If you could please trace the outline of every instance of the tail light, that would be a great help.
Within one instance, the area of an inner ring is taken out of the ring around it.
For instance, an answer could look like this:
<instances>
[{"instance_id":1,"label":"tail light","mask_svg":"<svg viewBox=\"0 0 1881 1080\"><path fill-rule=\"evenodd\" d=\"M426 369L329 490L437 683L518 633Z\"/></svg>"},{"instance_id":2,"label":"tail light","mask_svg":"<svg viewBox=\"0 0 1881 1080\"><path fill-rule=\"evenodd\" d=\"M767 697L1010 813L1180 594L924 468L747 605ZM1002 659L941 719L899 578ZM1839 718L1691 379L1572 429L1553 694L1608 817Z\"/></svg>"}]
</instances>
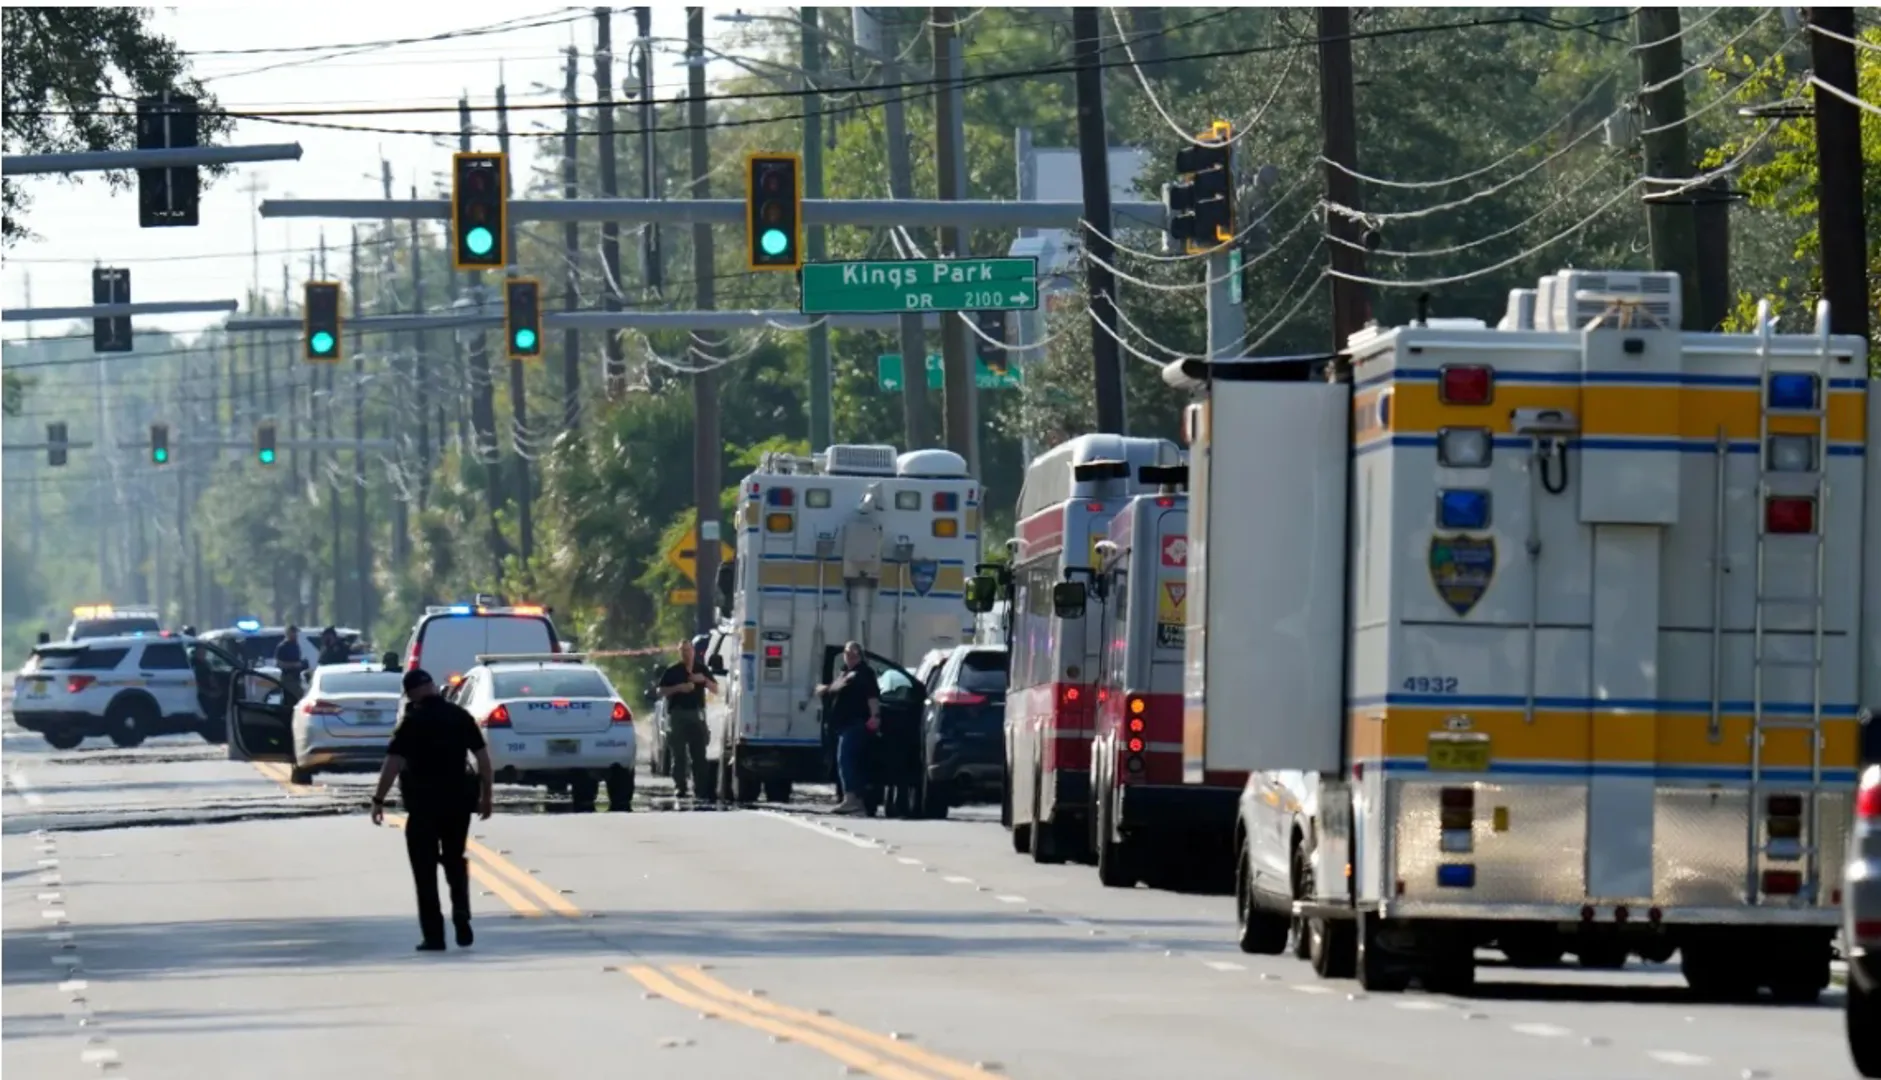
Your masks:
<instances>
[{"instance_id":1,"label":"tail light","mask_svg":"<svg viewBox=\"0 0 1881 1080\"><path fill-rule=\"evenodd\" d=\"M66 693L75 694L82 692L96 682L96 677L85 675L76 675L68 678L66 685Z\"/></svg>"},{"instance_id":2,"label":"tail light","mask_svg":"<svg viewBox=\"0 0 1881 1080\"><path fill-rule=\"evenodd\" d=\"M1459 405L1488 405L1493 397L1494 376L1491 367L1475 365L1446 365L1440 371L1439 385L1440 399L1444 404Z\"/></svg>"},{"instance_id":3,"label":"tail light","mask_svg":"<svg viewBox=\"0 0 1881 1080\"><path fill-rule=\"evenodd\" d=\"M500 704L484 718L483 727L511 727L511 718L506 706Z\"/></svg>"},{"instance_id":4,"label":"tail light","mask_svg":"<svg viewBox=\"0 0 1881 1080\"><path fill-rule=\"evenodd\" d=\"M935 703L943 705L978 705L985 704L988 700L985 695L957 688L950 688L936 692L932 699Z\"/></svg>"},{"instance_id":5,"label":"tail light","mask_svg":"<svg viewBox=\"0 0 1881 1080\"><path fill-rule=\"evenodd\" d=\"M1765 870L1762 875L1762 891L1767 895L1795 895L1801 891L1802 875L1798 870Z\"/></svg>"},{"instance_id":6,"label":"tail light","mask_svg":"<svg viewBox=\"0 0 1881 1080\"><path fill-rule=\"evenodd\" d=\"M1775 534L1806 534L1814 531L1815 500L1804 497L1771 497L1765 503L1765 532Z\"/></svg>"},{"instance_id":7,"label":"tail light","mask_svg":"<svg viewBox=\"0 0 1881 1080\"><path fill-rule=\"evenodd\" d=\"M632 717L630 712L623 702L616 701L613 706L611 716L612 723L619 724L632 724Z\"/></svg>"},{"instance_id":8,"label":"tail light","mask_svg":"<svg viewBox=\"0 0 1881 1080\"><path fill-rule=\"evenodd\" d=\"M410 649L406 664L407 670L414 670L419 667L421 654L421 644L415 640Z\"/></svg>"},{"instance_id":9,"label":"tail light","mask_svg":"<svg viewBox=\"0 0 1881 1080\"><path fill-rule=\"evenodd\" d=\"M343 711L341 706L333 702L322 700L317 700L306 706L306 711L311 715L340 715Z\"/></svg>"},{"instance_id":10,"label":"tail light","mask_svg":"<svg viewBox=\"0 0 1881 1080\"><path fill-rule=\"evenodd\" d=\"M1881 768L1870 768L1857 794L1854 811L1857 820L1872 822L1881 822Z\"/></svg>"},{"instance_id":11,"label":"tail light","mask_svg":"<svg viewBox=\"0 0 1881 1080\"><path fill-rule=\"evenodd\" d=\"M1081 700L1081 689L1076 686L1066 686L1063 691L1063 702L1068 705L1075 705Z\"/></svg>"},{"instance_id":12,"label":"tail light","mask_svg":"<svg viewBox=\"0 0 1881 1080\"><path fill-rule=\"evenodd\" d=\"M1129 752L1133 754L1141 754L1145 748L1145 741L1139 736L1132 736L1127 741L1126 746Z\"/></svg>"}]
</instances>

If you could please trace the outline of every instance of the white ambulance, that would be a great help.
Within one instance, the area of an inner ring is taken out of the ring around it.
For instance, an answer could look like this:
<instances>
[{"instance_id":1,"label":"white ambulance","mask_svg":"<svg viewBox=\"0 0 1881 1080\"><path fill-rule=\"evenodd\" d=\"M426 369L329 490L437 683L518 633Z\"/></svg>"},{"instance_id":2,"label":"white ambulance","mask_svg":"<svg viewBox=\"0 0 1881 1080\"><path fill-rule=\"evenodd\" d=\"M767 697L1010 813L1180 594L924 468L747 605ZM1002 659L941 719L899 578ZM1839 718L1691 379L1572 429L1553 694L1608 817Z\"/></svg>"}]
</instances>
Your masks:
<instances>
[{"instance_id":1,"label":"white ambulance","mask_svg":"<svg viewBox=\"0 0 1881 1080\"><path fill-rule=\"evenodd\" d=\"M1272 364L1172 364L1165 379L1194 390L1184 760L1191 782L1216 768L1251 768L1237 831L1241 947L1274 954L1295 942L1323 976L1354 973L1370 989L1469 988L1478 946L1496 945L1519 962L1576 953L1590 967L1679 956L1688 983L1704 996L1813 1000L1827 983L1842 883L1839 863L1855 788L1858 718L1881 700L1881 397L1872 391L1864 340L1830 334L1825 305L1811 334L1777 334L1765 308L1756 334L1680 333L1677 275L1568 270L1516 293L1500 328L1460 320L1367 330L1349 340L1350 380L1271 382Z\"/></svg>"}]
</instances>

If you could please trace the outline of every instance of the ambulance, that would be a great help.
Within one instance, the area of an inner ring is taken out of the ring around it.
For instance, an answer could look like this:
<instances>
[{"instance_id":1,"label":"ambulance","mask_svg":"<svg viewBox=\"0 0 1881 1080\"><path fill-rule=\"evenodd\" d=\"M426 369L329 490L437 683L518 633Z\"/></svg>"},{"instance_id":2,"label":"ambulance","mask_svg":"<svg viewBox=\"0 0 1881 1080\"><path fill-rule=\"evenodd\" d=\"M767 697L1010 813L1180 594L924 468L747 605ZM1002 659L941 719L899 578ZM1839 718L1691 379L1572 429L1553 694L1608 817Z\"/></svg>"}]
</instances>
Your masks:
<instances>
[{"instance_id":1,"label":"ambulance","mask_svg":"<svg viewBox=\"0 0 1881 1080\"><path fill-rule=\"evenodd\" d=\"M720 576L726 636L738 646L723 683L728 705L718 733L722 799L787 801L794 783L829 781L831 764L817 688L837 675L844 642L858 641L879 680L884 717L920 714L922 690L909 672L927 652L972 642L975 622L963 608L964 584L980 553L980 489L959 455L938 448L901 453L889 445L836 445L812 457L769 452L741 483L735 560Z\"/></svg>"},{"instance_id":2,"label":"ambulance","mask_svg":"<svg viewBox=\"0 0 1881 1080\"><path fill-rule=\"evenodd\" d=\"M1348 339L1349 373L1312 379L1306 363L1179 362L1164 379L1193 392L1183 758L1188 783L1222 768L1249 768L1235 839L1240 947L1279 954L1291 942L1323 977L1354 975L1372 990L1470 988L1478 946L1497 946L1517 964L1577 955L1585 967L1679 958L1686 981L1704 997L1813 1001L1827 983L1856 772L1858 723L1881 699L1881 410L1862 339L1831 335L1825 304L1811 333L1779 333L1764 305L1754 334L1681 333L1677 275L1565 270L1514 294L1498 328L1463 319L1366 330Z\"/></svg>"},{"instance_id":3,"label":"ambulance","mask_svg":"<svg viewBox=\"0 0 1881 1080\"><path fill-rule=\"evenodd\" d=\"M1014 850L1044 864L1086 858L1090 850L1091 758L1103 626L1085 612L1087 593L1101 564L1096 545L1106 537L1110 521L1135 495L1156 489L1156 480L1144 478L1143 469L1183 465L1181 449L1169 440L1093 434L1075 438L1040 455L1029 467L1021 489L1009 576L977 575L968 601L976 613L990 611L1003 592L1010 606L1010 666L1006 734L1007 784L1001 820L1010 828Z\"/></svg>"}]
</instances>

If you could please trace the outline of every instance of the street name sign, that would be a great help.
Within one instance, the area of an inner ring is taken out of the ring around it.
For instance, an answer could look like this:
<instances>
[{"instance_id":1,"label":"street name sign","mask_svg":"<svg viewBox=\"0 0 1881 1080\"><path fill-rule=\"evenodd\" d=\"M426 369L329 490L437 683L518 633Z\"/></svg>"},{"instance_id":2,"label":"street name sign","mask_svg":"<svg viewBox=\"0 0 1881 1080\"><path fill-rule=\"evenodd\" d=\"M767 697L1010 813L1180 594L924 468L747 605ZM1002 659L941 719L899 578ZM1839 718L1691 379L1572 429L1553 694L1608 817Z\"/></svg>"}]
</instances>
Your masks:
<instances>
[{"instance_id":1,"label":"street name sign","mask_svg":"<svg viewBox=\"0 0 1881 1080\"><path fill-rule=\"evenodd\" d=\"M914 260L816 263L801 267L801 311L806 314L881 314L962 311L1029 311L1038 308L1036 257L976 259Z\"/></svg>"}]
</instances>

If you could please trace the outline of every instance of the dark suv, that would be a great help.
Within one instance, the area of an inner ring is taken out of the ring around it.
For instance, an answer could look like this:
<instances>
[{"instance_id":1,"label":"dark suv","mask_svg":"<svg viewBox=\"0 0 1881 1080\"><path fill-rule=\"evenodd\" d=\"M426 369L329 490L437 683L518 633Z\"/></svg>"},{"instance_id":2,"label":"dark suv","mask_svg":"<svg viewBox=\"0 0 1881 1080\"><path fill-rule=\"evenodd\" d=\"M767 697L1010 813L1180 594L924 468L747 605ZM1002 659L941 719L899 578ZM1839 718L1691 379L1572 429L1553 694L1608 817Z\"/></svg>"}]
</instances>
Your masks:
<instances>
[{"instance_id":1,"label":"dark suv","mask_svg":"<svg viewBox=\"0 0 1881 1080\"><path fill-rule=\"evenodd\" d=\"M922 817L944 818L951 807L971 801L997 801L1001 794L1004 759L1003 732L1008 675L1008 652L1003 646L972 645L958 647L930 672L923 726L923 785L920 802Z\"/></svg>"}]
</instances>

